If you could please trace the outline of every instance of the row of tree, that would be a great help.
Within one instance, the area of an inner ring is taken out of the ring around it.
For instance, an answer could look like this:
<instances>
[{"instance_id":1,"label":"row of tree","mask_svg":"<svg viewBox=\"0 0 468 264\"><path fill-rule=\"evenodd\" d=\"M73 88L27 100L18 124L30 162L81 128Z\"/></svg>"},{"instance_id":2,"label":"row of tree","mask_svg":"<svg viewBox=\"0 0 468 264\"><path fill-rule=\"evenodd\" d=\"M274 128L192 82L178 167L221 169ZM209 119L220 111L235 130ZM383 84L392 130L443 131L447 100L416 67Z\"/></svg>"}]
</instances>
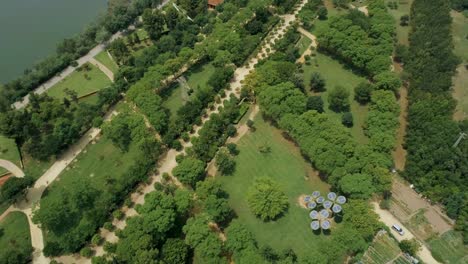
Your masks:
<instances>
[{"instance_id":1,"label":"row of tree","mask_svg":"<svg viewBox=\"0 0 468 264\"><path fill-rule=\"evenodd\" d=\"M451 96L452 77L459 61L452 51L453 47L451 26L450 7L449 2L439 0L433 1L428 6L427 1L417 0L412 4L410 25L412 29L409 36L410 40L409 51L405 68L409 76L410 88L410 101L408 118L409 124L406 138L407 160L404 176L433 201L441 202L445 205L447 214L452 218L457 219L457 228L464 232L464 242L468 243L468 206L467 202L468 176L468 141L462 141L455 148L454 144L458 137L460 132L467 131L468 126L467 122L456 122L452 120L455 103Z\"/></svg>"}]
</instances>

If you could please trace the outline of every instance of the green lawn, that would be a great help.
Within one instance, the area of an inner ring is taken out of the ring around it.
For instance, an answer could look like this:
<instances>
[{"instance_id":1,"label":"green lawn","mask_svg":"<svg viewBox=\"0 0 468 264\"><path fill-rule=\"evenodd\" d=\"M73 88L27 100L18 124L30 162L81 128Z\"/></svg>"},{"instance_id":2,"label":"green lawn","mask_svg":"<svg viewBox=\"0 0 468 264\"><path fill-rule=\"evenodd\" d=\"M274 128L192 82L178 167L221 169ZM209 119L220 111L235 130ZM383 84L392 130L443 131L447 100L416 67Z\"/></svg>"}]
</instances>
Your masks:
<instances>
[{"instance_id":1,"label":"green lawn","mask_svg":"<svg viewBox=\"0 0 468 264\"><path fill-rule=\"evenodd\" d=\"M21 167L20 164L20 157L15 141L12 139L10 139L1 135L0 136L0 159L4 159L10 161L14 163L19 167ZM0 167L0 175L7 172L7 170L2 167Z\"/></svg>"},{"instance_id":2,"label":"green lawn","mask_svg":"<svg viewBox=\"0 0 468 264\"><path fill-rule=\"evenodd\" d=\"M192 95L195 93L199 86L205 88L210 77L215 71L215 67L210 63L206 64L196 66L191 70L184 74L188 85L193 91ZM164 96L165 98L163 106L167 108L171 111L172 116L174 116L179 108L190 98L187 94L187 92L181 85L176 82L173 87L165 92Z\"/></svg>"},{"instance_id":3,"label":"green lawn","mask_svg":"<svg viewBox=\"0 0 468 264\"><path fill-rule=\"evenodd\" d=\"M366 143L368 139L364 134L362 126L365 122L368 110L367 106L362 106L354 100L354 87L361 82L366 81L366 79L355 74L350 70L345 68L345 66L328 56L321 53L318 53L312 60L311 65L303 65L304 73L304 80L307 88L309 84L313 72L318 72L326 81L326 89L329 90L339 85L345 87L350 93L351 110L354 120L354 125L351 129L352 135L361 143ZM325 111L333 118L341 122L342 113L336 113L328 109L328 104L327 100L328 96L328 92L326 91L320 94L325 104ZM314 63L317 62L318 66Z\"/></svg>"},{"instance_id":4,"label":"green lawn","mask_svg":"<svg viewBox=\"0 0 468 264\"><path fill-rule=\"evenodd\" d=\"M2 234L0 234L0 259L6 260L5 253L15 251L22 253L20 254L30 257L33 251L31 244L31 240L30 236L29 225L26 216L21 212L10 212L0 223L0 229L2 230ZM4 263L17 263L15 262L8 262L8 261Z\"/></svg>"},{"instance_id":5,"label":"green lawn","mask_svg":"<svg viewBox=\"0 0 468 264\"><path fill-rule=\"evenodd\" d=\"M303 34L298 42L297 41L296 47L300 48L299 49L299 54L303 54L311 44L312 42L312 40L305 36Z\"/></svg>"},{"instance_id":6,"label":"green lawn","mask_svg":"<svg viewBox=\"0 0 468 264\"><path fill-rule=\"evenodd\" d=\"M291 247L300 257L312 247L316 246L321 240L325 239L324 235L313 234L309 226L310 222L307 210L300 207L298 203L299 196L303 194L311 194L315 189L326 193L329 189L328 185L320 180L310 164L303 159L297 147L292 143L284 139L279 130L264 122L259 113L255 121L256 132L248 132L238 143L239 154L236 158L236 172L231 176L216 176L228 193L230 204L240 219L254 235L260 245L268 244L275 249L280 250ZM264 222L257 218L250 212L246 200L247 188L252 185L255 177L269 176L277 182L289 198L289 208L285 215L275 221ZM266 154L259 153L258 147L266 145L271 148L271 152Z\"/></svg>"},{"instance_id":7,"label":"green lawn","mask_svg":"<svg viewBox=\"0 0 468 264\"><path fill-rule=\"evenodd\" d=\"M402 253L396 241L390 237L386 234L381 234L376 237L362 258L362 263L375 264L385 264L395 258ZM403 261L407 260L403 258ZM402 262L404 263L408 263L410 262Z\"/></svg>"},{"instance_id":8,"label":"green lawn","mask_svg":"<svg viewBox=\"0 0 468 264\"><path fill-rule=\"evenodd\" d=\"M79 71L75 71L70 75L63 80L52 87L47 93L50 96L61 99L65 97L65 89L77 92L78 97L94 92L98 91L110 85L112 83L107 76L96 67L90 64L90 70L88 71L83 70Z\"/></svg>"},{"instance_id":9,"label":"green lawn","mask_svg":"<svg viewBox=\"0 0 468 264\"><path fill-rule=\"evenodd\" d=\"M463 64L468 64L468 19L461 12L452 11L453 24L452 25L454 46L454 50L455 54L461 58ZM466 84L468 83L468 74L467 69L463 66L458 67L458 72L455 76L454 81L454 92L453 94L458 103L457 104L456 112L455 117L457 120L466 119L468 115L468 89Z\"/></svg>"},{"instance_id":10,"label":"green lawn","mask_svg":"<svg viewBox=\"0 0 468 264\"><path fill-rule=\"evenodd\" d=\"M448 231L441 236L427 241L430 247L431 252L436 259L445 263L451 263L464 264L468 263L468 248L463 245L462 237L459 232L452 231Z\"/></svg>"},{"instance_id":11,"label":"green lawn","mask_svg":"<svg viewBox=\"0 0 468 264\"><path fill-rule=\"evenodd\" d=\"M115 61L111 58L107 52L107 51L104 50L94 57L96 60L100 62L115 74L118 70L119 67L118 66Z\"/></svg>"},{"instance_id":12,"label":"green lawn","mask_svg":"<svg viewBox=\"0 0 468 264\"><path fill-rule=\"evenodd\" d=\"M397 3L398 3L398 7L396 10L388 8L389 13L394 17L398 42L405 45L409 45L408 39L408 35L410 28L410 26L401 26L400 23L400 17L404 15L409 15L410 13L411 3L412 5L413 0L398 0ZM394 2L394 0L386 0L386 3L390 2Z\"/></svg>"}]
</instances>

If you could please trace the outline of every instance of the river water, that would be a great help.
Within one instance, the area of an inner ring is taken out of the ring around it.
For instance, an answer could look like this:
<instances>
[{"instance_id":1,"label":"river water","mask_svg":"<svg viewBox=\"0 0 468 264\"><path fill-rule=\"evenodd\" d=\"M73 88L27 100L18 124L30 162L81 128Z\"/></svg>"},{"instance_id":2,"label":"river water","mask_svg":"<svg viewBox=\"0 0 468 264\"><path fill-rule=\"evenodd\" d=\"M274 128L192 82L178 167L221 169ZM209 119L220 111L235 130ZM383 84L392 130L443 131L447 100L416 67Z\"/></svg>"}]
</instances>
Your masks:
<instances>
[{"instance_id":1,"label":"river water","mask_svg":"<svg viewBox=\"0 0 468 264\"><path fill-rule=\"evenodd\" d=\"M0 0L0 82L3 83L20 76L24 70L42 58L53 53L57 44L61 39L72 36L80 32L89 23L93 21L98 15L106 10L107 0Z\"/></svg>"}]
</instances>

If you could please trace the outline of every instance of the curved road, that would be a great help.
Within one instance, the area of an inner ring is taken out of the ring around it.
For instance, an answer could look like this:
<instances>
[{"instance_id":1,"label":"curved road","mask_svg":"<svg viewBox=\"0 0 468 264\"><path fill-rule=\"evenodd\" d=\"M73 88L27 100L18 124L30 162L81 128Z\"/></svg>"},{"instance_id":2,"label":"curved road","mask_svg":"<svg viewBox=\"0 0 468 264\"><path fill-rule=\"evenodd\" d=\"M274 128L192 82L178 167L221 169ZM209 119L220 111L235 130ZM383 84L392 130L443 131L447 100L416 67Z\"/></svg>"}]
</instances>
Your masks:
<instances>
[{"instance_id":1,"label":"curved road","mask_svg":"<svg viewBox=\"0 0 468 264\"><path fill-rule=\"evenodd\" d=\"M0 160L0 167L2 167L9 171L10 172L16 177L20 178L24 177L25 174L24 173L20 168L13 163L7 160L1 159Z\"/></svg>"}]
</instances>

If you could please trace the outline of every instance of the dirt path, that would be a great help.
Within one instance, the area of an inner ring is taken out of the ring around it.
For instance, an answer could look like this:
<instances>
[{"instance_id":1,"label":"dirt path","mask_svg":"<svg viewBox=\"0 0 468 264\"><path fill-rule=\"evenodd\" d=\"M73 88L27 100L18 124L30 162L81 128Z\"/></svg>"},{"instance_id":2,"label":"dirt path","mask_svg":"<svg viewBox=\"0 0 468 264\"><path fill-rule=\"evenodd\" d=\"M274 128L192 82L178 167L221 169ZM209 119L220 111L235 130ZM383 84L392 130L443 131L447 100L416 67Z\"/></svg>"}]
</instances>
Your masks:
<instances>
[{"instance_id":1,"label":"dirt path","mask_svg":"<svg viewBox=\"0 0 468 264\"><path fill-rule=\"evenodd\" d=\"M90 63L94 65L100 69L113 83L114 81L114 73L105 66L105 65L98 61L94 58L94 57L90 59L89 62Z\"/></svg>"},{"instance_id":2,"label":"dirt path","mask_svg":"<svg viewBox=\"0 0 468 264\"><path fill-rule=\"evenodd\" d=\"M374 211L379 215L380 219L383 223L389 227L394 237L399 241L406 239L411 239L416 237L397 219L388 211L380 209L379 205L377 203L373 202ZM431 264L435 264L439 263L432 256L428 249L420 240L421 248L417 254L421 259L424 263ZM399 225L405 231L403 236L398 233L390 227L395 224Z\"/></svg>"},{"instance_id":3,"label":"dirt path","mask_svg":"<svg viewBox=\"0 0 468 264\"><path fill-rule=\"evenodd\" d=\"M400 96L398 101L400 107L399 124L400 124L399 128L397 132L397 138L396 147L392 153L396 169L400 171L404 171L406 160L406 156L407 152L404 148L404 142L406 134L407 123L408 97L408 92L406 87L402 87L399 94Z\"/></svg>"},{"instance_id":4,"label":"dirt path","mask_svg":"<svg viewBox=\"0 0 468 264\"><path fill-rule=\"evenodd\" d=\"M24 177L25 174L24 173L20 168L13 163L7 160L1 159L0 160L0 167L2 167L9 171L10 172L16 177L20 178Z\"/></svg>"},{"instance_id":5,"label":"dirt path","mask_svg":"<svg viewBox=\"0 0 468 264\"><path fill-rule=\"evenodd\" d=\"M367 6L365 6L357 7L352 4L349 4L350 8L359 10L359 11L363 13L367 16L369 16L369 12L368 11Z\"/></svg>"},{"instance_id":6,"label":"dirt path","mask_svg":"<svg viewBox=\"0 0 468 264\"><path fill-rule=\"evenodd\" d=\"M317 47L317 40L316 36L315 36L303 28L299 26L298 31L306 37L308 37L312 41L310 45L306 50L296 62L303 63L305 62L305 57L312 54L312 48L316 49Z\"/></svg>"},{"instance_id":7,"label":"dirt path","mask_svg":"<svg viewBox=\"0 0 468 264\"><path fill-rule=\"evenodd\" d=\"M61 72L52 78L47 81L43 83L32 91L33 93L38 94L42 94L74 72L77 68L88 62L92 59L98 54L102 51L106 50L106 44L103 43L98 45L92 49L84 56L75 61L79 64L75 67L69 66ZM24 107L29 104L29 95L25 95L20 102L19 100L12 105L15 109L20 109ZM117 39L122 37L125 30L119 31L110 37L112 38L108 39L108 43L112 42ZM158 7L159 10L166 5L170 0L164 0ZM133 29L136 27L133 25L129 25L128 29Z\"/></svg>"}]
</instances>

